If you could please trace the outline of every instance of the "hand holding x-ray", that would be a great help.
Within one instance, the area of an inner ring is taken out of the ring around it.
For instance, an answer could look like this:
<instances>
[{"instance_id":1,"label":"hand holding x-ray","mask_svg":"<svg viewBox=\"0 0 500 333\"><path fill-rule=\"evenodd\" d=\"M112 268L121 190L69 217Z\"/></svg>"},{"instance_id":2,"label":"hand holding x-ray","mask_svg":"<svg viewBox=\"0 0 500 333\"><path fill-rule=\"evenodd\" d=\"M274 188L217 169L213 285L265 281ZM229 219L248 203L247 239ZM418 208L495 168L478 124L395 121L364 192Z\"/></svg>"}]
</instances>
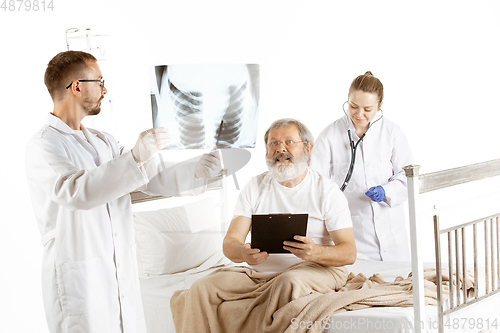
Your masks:
<instances>
[{"instance_id":1,"label":"hand holding x-ray","mask_svg":"<svg viewBox=\"0 0 500 333\"><path fill-rule=\"evenodd\" d=\"M140 134L136 144L132 150L132 154L136 162L140 164L143 164L148 161L152 158L162 149L167 146L171 138L168 132L168 129L164 127L156 127L143 132Z\"/></svg>"},{"instance_id":2,"label":"hand holding x-ray","mask_svg":"<svg viewBox=\"0 0 500 333\"><path fill-rule=\"evenodd\" d=\"M219 174L222 169L222 165L220 156L218 151L215 150L207 154L203 154L199 160L195 167L195 178L211 178L215 177Z\"/></svg>"}]
</instances>

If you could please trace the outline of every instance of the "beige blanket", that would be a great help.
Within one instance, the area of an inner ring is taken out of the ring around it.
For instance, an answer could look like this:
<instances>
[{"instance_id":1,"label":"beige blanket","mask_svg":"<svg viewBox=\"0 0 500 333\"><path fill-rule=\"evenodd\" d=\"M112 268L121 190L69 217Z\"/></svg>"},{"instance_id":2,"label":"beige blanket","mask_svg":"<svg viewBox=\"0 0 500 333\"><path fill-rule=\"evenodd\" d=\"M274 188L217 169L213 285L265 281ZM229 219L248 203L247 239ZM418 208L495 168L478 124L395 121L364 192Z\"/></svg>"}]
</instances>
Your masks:
<instances>
[{"instance_id":1,"label":"beige blanket","mask_svg":"<svg viewBox=\"0 0 500 333\"><path fill-rule=\"evenodd\" d=\"M368 279L362 274L348 274L348 269L323 266L312 262L303 262L293 266L282 272L270 274L261 273L245 268L222 268L203 278L196 281L189 290L180 290L175 292L171 299L171 308L177 333L192 333L209 332L213 333L256 332L321 332L326 324L329 316L337 312L376 306L394 306L407 307L413 305L411 276L405 279L398 277L393 283L385 282L377 273ZM424 274L425 303L436 304L436 277L435 270L427 270ZM448 283L448 275L443 276L444 284ZM468 288L472 287L470 278ZM302 322L307 324L297 325Z\"/></svg>"}]
</instances>

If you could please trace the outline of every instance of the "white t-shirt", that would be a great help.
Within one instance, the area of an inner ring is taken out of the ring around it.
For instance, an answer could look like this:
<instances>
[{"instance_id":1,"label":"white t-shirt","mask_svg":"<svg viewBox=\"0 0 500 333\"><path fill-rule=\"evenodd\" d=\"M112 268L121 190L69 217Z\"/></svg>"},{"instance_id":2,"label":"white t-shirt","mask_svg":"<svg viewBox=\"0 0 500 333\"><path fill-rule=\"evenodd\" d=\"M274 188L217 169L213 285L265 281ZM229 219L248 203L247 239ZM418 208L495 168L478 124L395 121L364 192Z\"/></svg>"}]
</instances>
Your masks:
<instances>
[{"instance_id":1,"label":"white t-shirt","mask_svg":"<svg viewBox=\"0 0 500 333\"><path fill-rule=\"evenodd\" d=\"M234 212L234 216L243 216L251 218L252 214L291 213L309 213L307 231L307 237L311 238L319 246L334 245L328 232L353 227L347 200L336 184L327 178L312 170L308 170L306 177L296 186L292 188L285 187L272 178L265 172L252 178L246 186L241 190ZM292 254L271 254L264 263L252 267L259 271L268 272L280 271L302 260Z\"/></svg>"}]
</instances>

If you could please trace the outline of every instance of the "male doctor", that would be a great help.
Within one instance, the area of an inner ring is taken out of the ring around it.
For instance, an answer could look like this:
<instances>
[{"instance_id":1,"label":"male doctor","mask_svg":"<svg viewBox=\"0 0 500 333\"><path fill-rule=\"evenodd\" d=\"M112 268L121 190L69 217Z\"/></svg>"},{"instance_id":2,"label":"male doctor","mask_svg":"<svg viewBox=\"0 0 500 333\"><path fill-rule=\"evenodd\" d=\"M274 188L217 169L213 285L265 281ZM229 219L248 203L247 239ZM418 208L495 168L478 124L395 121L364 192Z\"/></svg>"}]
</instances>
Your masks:
<instances>
[{"instance_id":1,"label":"male doctor","mask_svg":"<svg viewBox=\"0 0 500 333\"><path fill-rule=\"evenodd\" d=\"M124 148L109 134L85 127L80 123L85 116L99 114L102 100L107 91L96 59L88 53L76 51L58 53L49 63L45 73L45 82L54 104L53 112L48 115L47 124L33 136L27 146L26 169L34 210L41 234L44 247L42 275L42 283L45 311L50 332L146 332L136 264L134 232L129 192L137 189L150 193L152 186L156 194L169 195L182 195L203 184L205 179L217 175L221 168L219 157L214 153L203 155L198 162L167 165L154 156L170 141L167 128L154 128L140 134L138 141L131 151Z\"/></svg>"}]
</instances>

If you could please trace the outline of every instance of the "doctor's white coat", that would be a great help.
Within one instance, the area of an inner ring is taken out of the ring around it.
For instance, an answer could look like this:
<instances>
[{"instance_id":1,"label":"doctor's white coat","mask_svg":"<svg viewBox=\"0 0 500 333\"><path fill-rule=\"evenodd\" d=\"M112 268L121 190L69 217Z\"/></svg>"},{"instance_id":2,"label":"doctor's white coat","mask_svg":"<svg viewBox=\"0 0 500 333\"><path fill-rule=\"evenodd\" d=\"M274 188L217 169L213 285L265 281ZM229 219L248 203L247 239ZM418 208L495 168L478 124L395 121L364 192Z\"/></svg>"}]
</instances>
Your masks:
<instances>
[{"instance_id":1,"label":"doctor's white coat","mask_svg":"<svg viewBox=\"0 0 500 333\"><path fill-rule=\"evenodd\" d=\"M110 134L82 127L89 142L80 137L68 126L58 118L49 114L47 123L29 142L26 153L26 169L33 206L44 246L42 277L42 285L45 309L50 332L85 332L89 333L146 332L136 264L134 230L129 192L147 184L154 175L154 181L140 189L146 192L154 184L156 194L171 195L182 195L179 184L184 184L185 189L194 188L194 163L180 167L167 167L156 158L145 165L147 172L138 167L130 151L123 149Z\"/></svg>"},{"instance_id":2,"label":"doctor's white coat","mask_svg":"<svg viewBox=\"0 0 500 333\"><path fill-rule=\"evenodd\" d=\"M358 146L353 174L349 184L344 191L349 203L358 253L357 259L385 260L389 261L410 260L408 235L406 225L406 215L403 204L407 198L407 183L403 167L413 163L413 157L407 140L400 128L385 118L378 121L368 130L364 139ZM347 130L351 130L352 139L356 143L358 139L351 121L345 116L332 123L321 132L314 145L311 157L311 168L330 178L341 187L346 175L350 164L351 152ZM381 202L373 202L365 193L369 188L378 185L383 185L387 197Z\"/></svg>"}]
</instances>

